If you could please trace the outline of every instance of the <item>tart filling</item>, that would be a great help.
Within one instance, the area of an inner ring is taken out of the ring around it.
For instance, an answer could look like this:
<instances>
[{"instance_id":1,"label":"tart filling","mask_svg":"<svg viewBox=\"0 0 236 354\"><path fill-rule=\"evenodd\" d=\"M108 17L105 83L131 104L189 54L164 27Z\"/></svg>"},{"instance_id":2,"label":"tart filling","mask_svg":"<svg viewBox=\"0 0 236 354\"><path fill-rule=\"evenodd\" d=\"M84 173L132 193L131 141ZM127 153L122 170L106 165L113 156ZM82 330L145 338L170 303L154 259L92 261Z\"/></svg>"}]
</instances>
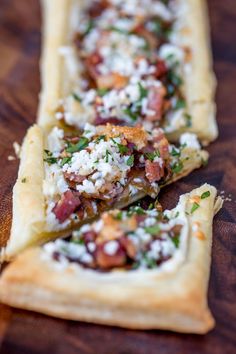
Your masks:
<instances>
[{"instance_id":1,"label":"tart filling","mask_svg":"<svg viewBox=\"0 0 236 354\"><path fill-rule=\"evenodd\" d=\"M43 188L47 206L47 227L49 231L63 229L75 223L92 218L103 211L118 205L122 206L127 205L147 195L156 198L161 185L165 184L176 175L180 175L188 156L185 152L185 148L190 147L185 141L193 143L192 149L200 152L200 147L195 136L186 140L186 135L182 135L182 144L178 147L169 144L162 130L158 128L149 133L140 127L121 127L109 125L103 126L95 126L87 124L84 131L71 135L56 127L49 133L47 148L45 152L45 177Z\"/></svg>"},{"instance_id":2,"label":"tart filling","mask_svg":"<svg viewBox=\"0 0 236 354\"><path fill-rule=\"evenodd\" d=\"M188 113L187 105L183 89L183 77L191 59L191 50L177 41L174 28L179 26L178 19L175 14L177 5L176 0L168 1L112 1L99 0L94 3L89 2L78 16L77 23L70 46L60 48L60 53L65 59L68 70L71 74L73 84L68 96L64 97L59 103L56 112L56 118L70 126L83 127L86 122L99 125L108 123L122 125L134 125L141 123L150 130L155 126L162 126L169 132L191 125L191 117Z\"/></svg>"},{"instance_id":3,"label":"tart filling","mask_svg":"<svg viewBox=\"0 0 236 354\"><path fill-rule=\"evenodd\" d=\"M160 210L155 209L145 210L139 206L130 208L128 211L115 210L103 213L99 221L82 226L79 231L74 231L69 239L65 240L57 240L46 245L42 248L54 261L66 266L71 263L77 264L83 267L105 272L116 270L123 270L156 269L160 270L164 268L170 269L179 261L184 259L185 250L187 246L187 237L188 223L186 217L182 211L176 209L169 217Z\"/></svg>"}]
</instances>

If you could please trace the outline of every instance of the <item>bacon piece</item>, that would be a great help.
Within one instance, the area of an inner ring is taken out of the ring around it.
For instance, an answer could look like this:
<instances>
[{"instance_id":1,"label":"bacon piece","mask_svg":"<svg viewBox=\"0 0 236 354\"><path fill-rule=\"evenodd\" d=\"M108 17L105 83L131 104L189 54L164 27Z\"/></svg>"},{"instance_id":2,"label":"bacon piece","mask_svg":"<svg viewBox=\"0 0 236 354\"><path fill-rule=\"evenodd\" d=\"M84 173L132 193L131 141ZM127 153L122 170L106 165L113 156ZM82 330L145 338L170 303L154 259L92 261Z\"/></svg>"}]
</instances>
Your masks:
<instances>
[{"instance_id":1,"label":"bacon piece","mask_svg":"<svg viewBox=\"0 0 236 354\"><path fill-rule=\"evenodd\" d=\"M85 176L82 176L75 173L63 172L65 173L63 173L66 180L70 182L74 182L78 184L83 182L86 178Z\"/></svg>"},{"instance_id":2,"label":"bacon piece","mask_svg":"<svg viewBox=\"0 0 236 354\"><path fill-rule=\"evenodd\" d=\"M81 203L78 192L73 192L69 190L62 195L61 200L57 203L53 209L53 212L60 223L63 223L81 204Z\"/></svg>"},{"instance_id":3,"label":"bacon piece","mask_svg":"<svg viewBox=\"0 0 236 354\"><path fill-rule=\"evenodd\" d=\"M97 116L94 123L96 125L107 125L105 124L109 123L113 125L122 125L123 121L118 119L118 118L113 117L105 119L101 118L102 117Z\"/></svg>"},{"instance_id":4,"label":"bacon piece","mask_svg":"<svg viewBox=\"0 0 236 354\"><path fill-rule=\"evenodd\" d=\"M103 269L107 269L115 267L121 267L125 265L126 263L126 255L124 251L120 245L114 255L108 255L105 251L104 249L105 243L104 244L98 245L95 255L95 257L98 267Z\"/></svg>"},{"instance_id":5,"label":"bacon piece","mask_svg":"<svg viewBox=\"0 0 236 354\"><path fill-rule=\"evenodd\" d=\"M163 111L164 98L166 94L166 90L164 87L160 86L161 87L152 86L149 91L148 96L148 103L147 108L152 111L153 111L153 114L148 115L146 118L147 120L152 121L157 121L161 120Z\"/></svg>"},{"instance_id":6,"label":"bacon piece","mask_svg":"<svg viewBox=\"0 0 236 354\"><path fill-rule=\"evenodd\" d=\"M157 129L159 130L155 130L154 141L154 148L159 151L160 155L160 157L164 160L168 160L170 156L169 151L169 143L162 129Z\"/></svg>"},{"instance_id":7,"label":"bacon piece","mask_svg":"<svg viewBox=\"0 0 236 354\"><path fill-rule=\"evenodd\" d=\"M102 63L103 59L99 53L97 52L95 52L90 55L90 56L85 59L85 65L89 74L92 78L92 79L96 80L98 78L99 74L98 70L97 69L97 65L101 63Z\"/></svg>"},{"instance_id":8,"label":"bacon piece","mask_svg":"<svg viewBox=\"0 0 236 354\"><path fill-rule=\"evenodd\" d=\"M102 0L98 1L94 1L92 5L92 6L89 7L89 9L88 13L91 18L95 18L100 16L104 10L108 7L108 2L105 0Z\"/></svg>"},{"instance_id":9,"label":"bacon piece","mask_svg":"<svg viewBox=\"0 0 236 354\"><path fill-rule=\"evenodd\" d=\"M151 162L150 160L146 160L145 163L145 170L146 176L150 183L157 182L164 176L164 166L159 166L161 165L157 162Z\"/></svg>"},{"instance_id":10,"label":"bacon piece","mask_svg":"<svg viewBox=\"0 0 236 354\"><path fill-rule=\"evenodd\" d=\"M164 60L158 58L156 64L155 62L155 67L156 69L155 74L154 74L156 78L159 78L163 76L167 73L168 70Z\"/></svg>"},{"instance_id":11,"label":"bacon piece","mask_svg":"<svg viewBox=\"0 0 236 354\"><path fill-rule=\"evenodd\" d=\"M155 50L158 46L158 37L156 36L145 28L143 24L140 24L134 31L134 33L144 38L148 44L150 50Z\"/></svg>"},{"instance_id":12,"label":"bacon piece","mask_svg":"<svg viewBox=\"0 0 236 354\"><path fill-rule=\"evenodd\" d=\"M124 236L120 238L120 242L122 246L126 252L129 258L134 259L135 259L135 258L137 251L137 250L134 244L131 239L127 238L127 236Z\"/></svg>"}]
</instances>

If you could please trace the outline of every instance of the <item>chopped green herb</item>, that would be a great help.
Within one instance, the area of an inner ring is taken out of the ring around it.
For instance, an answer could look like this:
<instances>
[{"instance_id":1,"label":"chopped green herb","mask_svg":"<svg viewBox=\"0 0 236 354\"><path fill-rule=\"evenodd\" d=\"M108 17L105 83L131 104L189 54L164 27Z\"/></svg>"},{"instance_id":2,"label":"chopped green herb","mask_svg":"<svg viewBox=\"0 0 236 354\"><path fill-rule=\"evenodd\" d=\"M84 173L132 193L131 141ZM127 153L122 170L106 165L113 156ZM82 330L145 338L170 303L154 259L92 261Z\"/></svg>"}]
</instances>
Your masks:
<instances>
[{"instance_id":1,"label":"chopped green herb","mask_svg":"<svg viewBox=\"0 0 236 354\"><path fill-rule=\"evenodd\" d=\"M204 192L201 196L201 199L204 199L209 197L210 195L210 191L208 191Z\"/></svg>"},{"instance_id":2,"label":"chopped green herb","mask_svg":"<svg viewBox=\"0 0 236 354\"><path fill-rule=\"evenodd\" d=\"M148 94L148 90L144 88L140 82L138 83L140 95L139 99L140 101L144 98L146 98Z\"/></svg>"},{"instance_id":3,"label":"chopped green herb","mask_svg":"<svg viewBox=\"0 0 236 354\"><path fill-rule=\"evenodd\" d=\"M26 183L27 179L26 178L22 178L21 182L24 183Z\"/></svg>"},{"instance_id":4,"label":"chopped green herb","mask_svg":"<svg viewBox=\"0 0 236 354\"><path fill-rule=\"evenodd\" d=\"M119 211L115 216L115 219L118 220L122 220L123 213L121 212L123 211Z\"/></svg>"},{"instance_id":5,"label":"chopped green herb","mask_svg":"<svg viewBox=\"0 0 236 354\"><path fill-rule=\"evenodd\" d=\"M142 207L138 206L132 206L134 207L130 207L127 213L128 216L132 216L134 214L141 215L145 215L146 213L144 209Z\"/></svg>"},{"instance_id":6,"label":"chopped green herb","mask_svg":"<svg viewBox=\"0 0 236 354\"><path fill-rule=\"evenodd\" d=\"M78 94L74 93L72 95L75 100L79 102L83 101L82 100L80 96Z\"/></svg>"},{"instance_id":7,"label":"chopped green herb","mask_svg":"<svg viewBox=\"0 0 236 354\"><path fill-rule=\"evenodd\" d=\"M65 157L61 160L60 165L62 166L66 165L65 164L70 162L71 161L71 157Z\"/></svg>"},{"instance_id":8,"label":"chopped green herb","mask_svg":"<svg viewBox=\"0 0 236 354\"><path fill-rule=\"evenodd\" d=\"M123 110L124 115L125 114L134 121L136 121L138 118L138 114L134 112L132 112L131 108L127 108Z\"/></svg>"},{"instance_id":9,"label":"chopped green herb","mask_svg":"<svg viewBox=\"0 0 236 354\"><path fill-rule=\"evenodd\" d=\"M157 267L157 265L156 260L153 259L148 257L145 253L143 256L143 257L148 268L152 269Z\"/></svg>"},{"instance_id":10,"label":"chopped green herb","mask_svg":"<svg viewBox=\"0 0 236 354\"><path fill-rule=\"evenodd\" d=\"M71 242L76 243L74 244L84 245L85 241L83 239L79 238L80 239L76 238L72 238Z\"/></svg>"},{"instance_id":11,"label":"chopped green herb","mask_svg":"<svg viewBox=\"0 0 236 354\"><path fill-rule=\"evenodd\" d=\"M157 157L160 157L160 153L159 150L157 150L151 153L146 153L145 156L149 159L147 160L153 161L155 161L153 160Z\"/></svg>"},{"instance_id":12,"label":"chopped green herb","mask_svg":"<svg viewBox=\"0 0 236 354\"><path fill-rule=\"evenodd\" d=\"M192 125L192 119L191 115L190 115L186 113L184 116L186 121L186 127L191 127Z\"/></svg>"},{"instance_id":13,"label":"chopped green herb","mask_svg":"<svg viewBox=\"0 0 236 354\"><path fill-rule=\"evenodd\" d=\"M179 215L179 211L177 211L175 215L176 219Z\"/></svg>"},{"instance_id":14,"label":"chopped green herb","mask_svg":"<svg viewBox=\"0 0 236 354\"><path fill-rule=\"evenodd\" d=\"M154 208L154 204L152 203L150 203L148 207L148 210L152 210Z\"/></svg>"},{"instance_id":15,"label":"chopped green herb","mask_svg":"<svg viewBox=\"0 0 236 354\"><path fill-rule=\"evenodd\" d=\"M49 164L49 165L57 163L57 158L53 157L48 157L43 160Z\"/></svg>"},{"instance_id":16,"label":"chopped green herb","mask_svg":"<svg viewBox=\"0 0 236 354\"><path fill-rule=\"evenodd\" d=\"M130 34L130 32L120 28L114 26L110 26L108 29L108 30L116 32L121 34L128 35Z\"/></svg>"},{"instance_id":17,"label":"chopped green herb","mask_svg":"<svg viewBox=\"0 0 236 354\"><path fill-rule=\"evenodd\" d=\"M127 163L128 166L133 166L134 162L134 155L130 155L132 156L128 156L130 157L128 158L126 163Z\"/></svg>"},{"instance_id":18,"label":"chopped green herb","mask_svg":"<svg viewBox=\"0 0 236 354\"><path fill-rule=\"evenodd\" d=\"M117 144L118 148L120 153L123 154L127 153L129 149L124 145L120 144Z\"/></svg>"},{"instance_id":19,"label":"chopped green herb","mask_svg":"<svg viewBox=\"0 0 236 354\"><path fill-rule=\"evenodd\" d=\"M177 249L179 247L180 239L179 235L175 235L177 236L171 237L171 240L174 244Z\"/></svg>"},{"instance_id":20,"label":"chopped green herb","mask_svg":"<svg viewBox=\"0 0 236 354\"><path fill-rule=\"evenodd\" d=\"M87 27L84 33L84 37L85 36L91 32L91 31L94 27L94 21L90 20L88 23Z\"/></svg>"},{"instance_id":21,"label":"chopped green herb","mask_svg":"<svg viewBox=\"0 0 236 354\"><path fill-rule=\"evenodd\" d=\"M101 140L105 140L106 136L104 135L100 135L102 136L97 137L95 141L95 143L99 143Z\"/></svg>"},{"instance_id":22,"label":"chopped green herb","mask_svg":"<svg viewBox=\"0 0 236 354\"><path fill-rule=\"evenodd\" d=\"M192 207L191 210L191 214L193 214L200 206L198 203L194 202Z\"/></svg>"},{"instance_id":23,"label":"chopped green herb","mask_svg":"<svg viewBox=\"0 0 236 354\"><path fill-rule=\"evenodd\" d=\"M181 153L179 149L175 149L175 147L173 147L171 151L171 156L176 157L180 157L181 155Z\"/></svg>"},{"instance_id":24,"label":"chopped green herb","mask_svg":"<svg viewBox=\"0 0 236 354\"><path fill-rule=\"evenodd\" d=\"M144 229L146 232L154 236L159 234L160 230L160 229L159 225L153 225L155 226L145 227Z\"/></svg>"},{"instance_id":25,"label":"chopped green herb","mask_svg":"<svg viewBox=\"0 0 236 354\"><path fill-rule=\"evenodd\" d=\"M183 168L183 163L180 161L176 162L172 167L172 172L175 173L179 173Z\"/></svg>"},{"instance_id":26,"label":"chopped green herb","mask_svg":"<svg viewBox=\"0 0 236 354\"><path fill-rule=\"evenodd\" d=\"M109 161L109 157L110 155L113 162L114 160L114 159L111 155L110 151L106 149L105 156L105 162L108 163Z\"/></svg>"},{"instance_id":27,"label":"chopped green herb","mask_svg":"<svg viewBox=\"0 0 236 354\"><path fill-rule=\"evenodd\" d=\"M88 146L89 142L88 138L84 137L81 137L79 141L77 142L79 143L73 144L69 143L67 149L66 147L66 152L71 153L78 152L84 149Z\"/></svg>"},{"instance_id":28,"label":"chopped green herb","mask_svg":"<svg viewBox=\"0 0 236 354\"><path fill-rule=\"evenodd\" d=\"M186 103L185 100L181 99L178 99L175 105L174 109L177 110L181 109L186 107Z\"/></svg>"},{"instance_id":29,"label":"chopped green herb","mask_svg":"<svg viewBox=\"0 0 236 354\"><path fill-rule=\"evenodd\" d=\"M167 77L170 82L176 87L177 87L181 86L183 82L179 75L178 75L172 70L171 70L167 73Z\"/></svg>"},{"instance_id":30,"label":"chopped green herb","mask_svg":"<svg viewBox=\"0 0 236 354\"><path fill-rule=\"evenodd\" d=\"M109 92L109 89L105 88L101 88L97 89L97 92L98 96L102 97Z\"/></svg>"}]
</instances>

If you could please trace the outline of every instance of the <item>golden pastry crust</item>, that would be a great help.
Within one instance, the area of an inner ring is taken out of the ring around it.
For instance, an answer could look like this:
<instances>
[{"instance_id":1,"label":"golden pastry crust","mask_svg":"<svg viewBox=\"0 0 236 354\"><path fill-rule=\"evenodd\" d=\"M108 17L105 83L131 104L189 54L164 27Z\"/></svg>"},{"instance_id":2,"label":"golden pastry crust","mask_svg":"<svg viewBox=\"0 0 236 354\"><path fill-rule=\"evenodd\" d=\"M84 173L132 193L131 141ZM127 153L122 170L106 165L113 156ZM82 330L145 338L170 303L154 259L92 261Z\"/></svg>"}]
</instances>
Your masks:
<instances>
[{"instance_id":1,"label":"golden pastry crust","mask_svg":"<svg viewBox=\"0 0 236 354\"><path fill-rule=\"evenodd\" d=\"M212 62L210 38L210 30L209 26L207 5L205 0L177 0L182 10L182 16L179 20L179 29L176 33L177 38L185 45L191 49L191 59L187 69L184 74L184 92L186 96L188 108L192 119L192 127L186 130L196 133L201 141L206 144L216 139L218 135L218 130L215 117L216 113L216 106L214 100L216 85L216 81L212 66ZM179 134L173 133L174 140L178 138Z\"/></svg>"},{"instance_id":2,"label":"golden pastry crust","mask_svg":"<svg viewBox=\"0 0 236 354\"><path fill-rule=\"evenodd\" d=\"M207 291L211 257L212 231L212 222L215 210L216 188L206 184L188 194L181 196L179 204L183 206L188 213L189 229L189 239L187 255L183 263L167 272L160 272L153 270L122 272L101 273L70 265L64 268L58 268L55 261L44 257L43 251L39 248L32 249L25 252L6 268L0 281L0 298L2 302L12 306L38 311L50 315L68 319L85 321L138 329L166 329L181 332L197 333L202 334L210 330L215 324L207 304ZM206 191L210 191L210 197L200 200L200 206L194 213L190 214L194 198L199 197ZM197 232L201 232L204 237L198 237ZM197 223L198 229L192 228Z\"/></svg>"},{"instance_id":3,"label":"golden pastry crust","mask_svg":"<svg viewBox=\"0 0 236 354\"><path fill-rule=\"evenodd\" d=\"M176 0L178 6L181 10L178 14L178 19L175 34L178 43L190 49L190 53L183 72L184 84L183 92L186 99L189 112L192 118L191 120L192 126L178 129L172 133L168 133L168 138L172 141L177 141L180 135L185 131L189 131L197 134L200 140L206 145L218 137L218 130L215 117L216 113L216 106L214 100L216 85L216 80L213 72L209 31L209 26L207 6L205 0ZM84 5L84 1L74 0L60 0L60 8L57 0L42 0L42 5L44 21L43 39L44 37L43 52L41 62L42 89L38 119L38 124L46 128L61 124L55 117L55 109L59 100L65 92L70 93L70 88L73 83L67 72L65 62L59 54L59 48L67 44L72 47L71 42L74 18L73 14L82 9ZM53 29L58 28L56 32Z\"/></svg>"}]
</instances>

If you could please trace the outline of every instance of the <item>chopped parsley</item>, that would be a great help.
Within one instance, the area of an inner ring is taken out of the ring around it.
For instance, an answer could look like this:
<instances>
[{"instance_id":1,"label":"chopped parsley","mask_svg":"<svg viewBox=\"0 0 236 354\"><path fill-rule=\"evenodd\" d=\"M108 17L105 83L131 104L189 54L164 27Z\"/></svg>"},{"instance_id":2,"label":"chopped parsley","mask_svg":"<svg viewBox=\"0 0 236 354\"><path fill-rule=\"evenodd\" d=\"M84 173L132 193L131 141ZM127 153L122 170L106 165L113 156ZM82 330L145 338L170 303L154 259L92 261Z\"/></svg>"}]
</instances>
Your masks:
<instances>
[{"instance_id":1,"label":"chopped parsley","mask_svg":"<svg viewBox=\"0 0 236 354\"><path fill-rule=\"evenodd\" d=\"M183 163L180 161L176 162L172 167L172 172L175 173L179 173L183 168Z\"/></svg>"},{"instance_id":2,"label":"chopped parsley","mask_svg":"<svg viewBox=\"0 0 236 354\"><path fill-rule=\"evenodd\" d=\"M178 99L174 107L175 110L177 110L181 109L186 108L186 104L185 100L181 99Z\"/></svg>"},{"instance_id":3,"label":"chopped parsley","mask_svg":"<svg viewBox=\"0 0 236 354\"><path fill-rule=\"evenodd\" d=\"M175 73L174 70L169 70L167 74L167 77L170 82L176 87L178 87L182 85L183 84L183 80L180 77L180 76Z\"/></svg>"},{"instance_id":4,"label":"chopped parsley","mask_svg":"<svg viewBox=\"0 0 236 354\"><path fill-rule=\"evenodd\" d=\"M147 97L148 93L148 90L144 88L140 82L138 84L139 87L139 91L140 95L139 100L142 101L142 99Z\"/></svg>"},{"instance_id":5,"label":"chopped parsley","mask_svg":"<svg viewBox=\"0 0 236 354\"><path fill-rule=\"evenodd\" d=\"M210 191L208 191L204 192L201 196L201 199L204 199L209 197L210 195Z\"/></svg>"},{"instance_id":6,"label":"chopped parsley","mask_svg":"<svg viewBox=\"0 0 236 354\"><path fill-rule=\"evenodd\" d=\"M94 27L94 21L92 20L91 19L88 23L87 27L84 33L84 36L88 35Z\"/></svg>"},{"instance_id":7,"label":"chopped parsley","mask_svg":"<svg viewBox=\"0 0 236 354\"><path fill-rule=\"evenodd\" d=\"M177 249L179 246L180 241L180 237L181 236L177 235L173 237L171 237L171 240L174 244Z\"/></svg>"},{"instance_id":8,"label":"chopped parsley","mask_svg":"<svg viewBox=\"0 0 236 354\"><path fill-rule=\"evenodd\" d=\"M138 119L138 115L137 113L132 111L131 108L127 107L129 108L124 109L123 112L125 114L130 118L133 120L131 121L136 121Z\"/></svg>"},{"instance_id":9,"label":"chopped parsley","mask_svg":"<svg viewBox=\"0 0 236 354\"><path fill-rule=\"evenodd\" d=\"M146 153L145 156L146 156L148 160L153 161L155 161L153 160L157 157L160 157L160 153L159 150L157 150L151 153Z\"/></svg>"},{"instance_id":10,"label":"chopped parsley","mask_svg":"<svg viewBox=\"0 0 236 354\"><path fill-rule=\"evenodd\" d=\"M111 138L112 141L114 141L112 142L116 144L120 153L123 154L127 153L129 150L127 147L127 146L121 144L115 141L115 139Z\"/></svg>"},{"instance_id":11,"label":"chopped parsley","mask_svg":"<svg viewBox=\"0 0 236 354\"><path fill-rule=\"evenodd\" d=\"M154 236L159 234L160 230L160 226L158 225L153 225L155 226L145 227L144 229L146 232Z\"/></svg>"},{"instance_id":12,"label":"chopped parsley","mask_svg":"<svg viewBox=\"0 0 236 354\"><path fill-rule=\"evenodd\" d=\"M96 138L95 143L99 143L101 140L105 140L106 136L104 135L100 135L100 136Z\"/></svg>"},{"instance_id":13,"label":"chopped parsley","mask_svg":"<svg viewBox=\"0 0 236 354\"><path fill-rule=\"evenodd\" d=\"M65 164L70 162L71 161L71 157L65 157L61 160L60 165L62 166L66 165Z\"/></svg>"},{"instance_id":14,"label":"chopped parsley","mask_svg":"<svg viewBox=\"0 0 236 354\"><path fill-rule=\"evenodd\" d=\"M192 119L191 115L190 115L186 113L184 116L186 121L186 127L191 127L192 125Z\"/></svg>"},{"instance_id":15,"label":"chopped parsley","mask_svg":"<svg viewBox=\"0 0 236 354\"><path fill-rule=\"evenodd\" d=\"M108 30L116 32L121 34L128 35L130 34L130 32L123 29L119 28L115 26L110 26L108 29Z\"/></svg>"},{"instance_id":16,"label":"chopped parsley","mask_svg":"<svg viewBox=\"0 0 236 354\"><path fill-rule=\"evenodd\" d=\"M97 92L98 96L102 97L108 93L109 91L109 89L105 88L100 88L96 90L98 91Z\"/></svg>"},{"instance_id":17,"label":"chopped parsley","mask_svg":"<svg viewBox=\"0 0 236 354\"><path fill-rule=\"evenodd\" d=\"M134 155L130 155L132 156L128 156L130 157L128 158L126 163L127 163L128 166L133 166L134 162Z\"/></svg>"},{"instance_id":18,"label":"chopped parsley","mask_svg":"<svg viewBox=\"0 0 236 354\"><path fill-rule=\"evenodd\" d=\"M180 157L181 155L181 151L180 150L175 148L174 146L171 151L171 156L176 157Z\"/></svg>"},{"instance_id":19,"label":"chopped parsley","mask_svg":"<svg viewBox=\"0 0 236 354\"><path fill-rule=\"evenodd\" d=\"M106 150L105 157L105 162L108 163L109 161L109 155L110 155L112 154L108 151L110 150Z\"/></svg>"},{"instance_id":20,"label":"chopped parsley","mask_svg":"<svg viewBox=\"0 0 236 354\"><path fill-rule=\"evenodd\" d=\"M66 148L66 152L71 153L79 152L80 151L84 149L88 146L89 142L88 138L84 137L81 137L79 141L76 144L68 143L68 147Z\"/></svg>"},{"instance_id":21,"label":"chopped parsley","mask_svg":"<svg viewBox=\"0 0 236 354\"><path fill-rule=\"evenodd\" d=\"M122 220L123 215L122 211L120 211L113 217L117 220Z\"/></svg>"},{"instance_id":22,"label":"chopped parsley","mask_svg":"<svg viewBox=\"0 0 236 354\"><path fill-rule=\"evenodd\" d=\"M74 93L72 95L75 100L81 103L82 99L81 98L78 94Z\"/></svg>"},{"instance_id":23,"label":"chopped parsley","mask_svg":"<svg viewBox=\"0 0 236 354\"><path fill-rule=\"evenodd\" d=\"M130 207L127 213L128 216L132 216L134 214L141 215L145 215L146 213L144 209L142 207L138 206L132 206L134 207Z\"/></svg>"},{"instance_id":24,"label":"chopped parsley","mask_svg":"<svg viewBox=\"0 0 236 354\"><path fill-rule=\"evenodd\" d=\"M22 178L21 182L24 183L26 183L27 179L25 178L26 177Z\"/></svg>"},{"instance_id":25,"label":"chopped parsley","mask_svg":"<svg viewBox=\"0 0 236 354\"><path fill-rule=\"evenodd\" d=\"M194 202L192 207L191 210L191 214L193 214L200 206L198 203Z\"/></svg>"},{"instance_id":26,"label":"chopped parsley","mask_svg":"<svg viewBox=\"0 0 236 354\"><path fill-rule=\"evenodd\" d=\"M51 151L45 149L44 151L46 155L46 158L44 158L44 161L48 163L50 165L56 163L57 163L57 158L53 157L52 154L53 156L52 152L49 152Z\"/></svg>"}]
</instances>

